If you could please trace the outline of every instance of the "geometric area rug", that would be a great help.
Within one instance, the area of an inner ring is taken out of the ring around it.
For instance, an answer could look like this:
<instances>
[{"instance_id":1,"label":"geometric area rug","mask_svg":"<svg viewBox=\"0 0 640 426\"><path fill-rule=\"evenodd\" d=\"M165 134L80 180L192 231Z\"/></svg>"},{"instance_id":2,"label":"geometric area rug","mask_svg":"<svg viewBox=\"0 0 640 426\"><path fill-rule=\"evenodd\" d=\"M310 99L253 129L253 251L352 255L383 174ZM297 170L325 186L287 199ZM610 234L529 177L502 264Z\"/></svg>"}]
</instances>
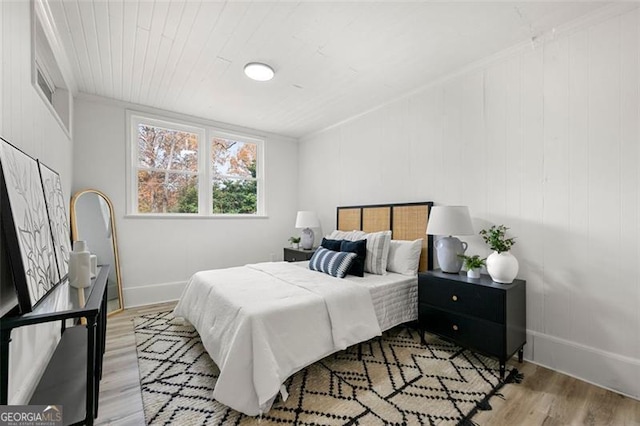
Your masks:
<instances>
[{"instance_id":1,"label":"geometric area rug","mask_svg":"<svg viewBox=\"0 0 640 426\"><path fill-rule=\"evenodd\" d=\"M379 337L362 344L362 357L358 360L358 348L354 346L325 358L296 373L285 382L289 395L286 401L277 398L270 411L260 418L246 416L214 400L212 394L219 371L204 348L198 334L191 325L176 319L170 311L142 316L134 320L137 353L145 418L147 425L272 425L471 425L473 415L479 410L491 409L489 399L506 383L520 381L522 377L515 368L509 370L504 382L499 381L499 363L495 360L461 348L427 334L427 345L421 345L418 331L402 326L389 330Z\"/></svg>"}]
</instances>

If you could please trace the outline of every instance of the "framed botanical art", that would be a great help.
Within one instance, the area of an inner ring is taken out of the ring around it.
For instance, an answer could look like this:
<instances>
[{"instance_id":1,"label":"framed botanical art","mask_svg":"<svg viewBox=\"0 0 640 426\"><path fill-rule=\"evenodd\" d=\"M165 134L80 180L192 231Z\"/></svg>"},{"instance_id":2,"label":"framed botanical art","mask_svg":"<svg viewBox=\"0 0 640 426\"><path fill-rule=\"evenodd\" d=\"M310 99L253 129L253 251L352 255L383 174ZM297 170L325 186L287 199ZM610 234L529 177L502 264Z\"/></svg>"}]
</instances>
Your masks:
<instances>
[{"instance_id":1,"label":"framed botanical art","mask_svg":"<svg viewBox=\"0 0 640 426\"><path fill-rule=\"evenodd\" d=\"M4 200L0 200L0 318L3 317L19 305L15 288L13 282L6 247L6 238L4 235L4 227L2 223L3 219L2 209L5 204Z\"/></svg>"},{"instance_id":2,"label":"framed botanical art","mask_svg":"<svg viewBox=\"0 0 640 426\"><path fill-rule=\"evenodd\" d=\"M68 269L69 257L71 249L69 220L67 215L65 198L63 193L61 180L59 174L42 163L38 161L46 205L50 224L54 247L58 270L61 278L64 279L68 273Z\"/></svg>"},{"instance_id":3,"label":"framed botanical art","mask_svg":"<svg viewBox=\"0 0 640 426\"><path fill-rule=\"evenodd\" d=\"M28 312L56 285L61 281L56 261L50 225L37 161L3 139L0 139L0 197L2 204L4 235L20 309L23 313Z\"/></svg>"}]
</instances>

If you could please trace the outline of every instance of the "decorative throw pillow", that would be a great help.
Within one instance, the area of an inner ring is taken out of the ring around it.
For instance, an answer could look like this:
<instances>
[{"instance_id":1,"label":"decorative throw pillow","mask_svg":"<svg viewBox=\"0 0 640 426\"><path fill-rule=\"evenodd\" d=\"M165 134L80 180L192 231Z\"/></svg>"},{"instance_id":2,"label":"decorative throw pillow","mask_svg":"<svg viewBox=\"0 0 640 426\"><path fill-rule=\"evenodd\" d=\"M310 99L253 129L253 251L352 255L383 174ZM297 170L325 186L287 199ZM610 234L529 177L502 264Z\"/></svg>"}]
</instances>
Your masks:
<instances>
[{"instance_id":1,"label":"decorative throw pillow","mask_svg":"<svg viewBox=\"0 0 640 426\"><path fill-rule=\"evenodd\" d=\"M416 275L418 270L423 241L421 238L413 241L397 240L390 240L389 253L387 267L388 271L412 276Z\"/></svg>"},{"instance_id":2,"label":"decorative throw pillow","mask_svg":"<svg viewBox=\"0 0 640 426\"><path fill-rule=\"evenodd\" d=\"M343 252L337 252L320 247L314 252L314 253L309 262L309 268L316 271L323 272L338 278L344 278L349 268L357 256L355 253Z\"/></svg>"},{"instance_id":3,"label":"decorative throw pillow","mask_svg":"<svg viewBox=\"0 0 640 426\"><path fill-rule=\"evenodd\" d=\"M364 276L364 268L366 257L367 252L366 247L367 240L363 240L353 241L341 240L340 252L347 252L354 253L357 255L347 273L347 274L362 277Z\"/></svg>"},{"instance_id":4,"label":"decorative throw pillow","mask_svg":"<svg viewBox=\"0 0 640 426\"><path fill-rule=\"evenodd\" d=\"M341 251L340 247L343 240L335 240L331 239L323 238L321 243L321 247L323 247L329 250L336 251Z\"/></svg>"},{"instance_id":5,"label":"decorative throw pillow","mask_svg":"<svg viewBox=\"0 0 640 426\"><path fill-rule=\"evenodd\" d=\"M391 237L391 230L372 233L367 234L362 238L367 240L366 247L365 272L381 275L386 275L387 264Z\"/></svg>"},{"instance_id":6,"label":"decorative throw pillow","mask_svg":"<svg viewBox=\"0 0 640 426\"><path fill-rule=\"evenodd\" d=\"M335 230L326 238L337 240L345 240L354 241L364 239L366 234L365 232L357 230L349 231L345 231Z\"/></svg>"}]
</instances>

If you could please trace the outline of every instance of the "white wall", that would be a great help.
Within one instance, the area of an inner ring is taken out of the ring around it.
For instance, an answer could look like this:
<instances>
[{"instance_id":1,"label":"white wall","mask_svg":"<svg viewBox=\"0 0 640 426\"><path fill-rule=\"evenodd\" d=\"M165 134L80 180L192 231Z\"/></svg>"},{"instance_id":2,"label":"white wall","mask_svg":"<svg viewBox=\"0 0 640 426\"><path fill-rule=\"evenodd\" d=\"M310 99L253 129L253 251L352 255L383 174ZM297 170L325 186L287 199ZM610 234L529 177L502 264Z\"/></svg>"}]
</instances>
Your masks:
<instances>
[{"instance_id":1,"label":"white wall","mask_svg":"<svg viewBox=\"0 0 640 426\"><path fill-rule=\"evenodd\" d=\"M114 205L125 305L132 306L178 299L186 281L196 271L270 260L282 260L284 247L293 233L297 208L297 144L295 140L249 129L245 129L139 106L83 95L76 99L73 191L89 188L99 189L110 197ZM265 137L265 182L267 218L193 218L189 219L167 218L166 219L126 217L126 187L125 174L126 138L125 131L129 128L125 118L127 108L167 117L181 118L188 121Z\"/></svg>"},{"instance_id":2,"label":"white wall","mask_svg":"<svg viewBox=\"0 0 640 426\"><path fill-rule=\"evenodd\" d=\"M72 176L72 142L31 83L31 67L30 2L0 2L0 41L2 65L0 73L0 135L34 158L38 158L43 162L60 173L65 194L69 195ZM49 359L60 333L60 323L54 323L17 329L12 334L10 349L9 404L26 404Z\"/></svg>"},{"instance_id":3,"label":"white wall","mask_svg":"<svg viewBox=\"0 0 640 426\"><path fill-rule=\"evenodd\" d=\"M632 396L640 398L640 75L640 11L610 13L604 14L544 37L542 41L503 53L399 100L300 141L300 205L319 212L325 232L335 227L335 207L339 205L430 200L443 205L469 205L478 230L490 223L508 225L517 239L513 252L520 262L519 277L527 280L527 359ZM480 237L469 237L470 253L489 254Z\"/></svg>"}]
</instances>

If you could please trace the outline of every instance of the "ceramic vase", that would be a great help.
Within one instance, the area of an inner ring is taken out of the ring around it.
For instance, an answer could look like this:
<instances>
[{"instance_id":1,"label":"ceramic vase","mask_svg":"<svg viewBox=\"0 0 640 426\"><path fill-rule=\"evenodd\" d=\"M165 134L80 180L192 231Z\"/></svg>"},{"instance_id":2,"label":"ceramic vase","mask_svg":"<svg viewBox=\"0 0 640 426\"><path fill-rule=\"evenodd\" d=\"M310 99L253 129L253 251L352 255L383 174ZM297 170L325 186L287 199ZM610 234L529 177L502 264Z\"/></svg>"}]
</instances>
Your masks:
<instances>
[{"instance_id":1,"label":"ceramic vase","mask_svg":"<svg viewBox=\"0 0 640 426\"><path fill-rule=\"evenodd\" d=\"M91 262L90 253L87 249L86 241L74 241L73 250L70 254L69 261L69 283L72 287L79 288L85 288L91 286Z\"/></svg>"},{"instance_id":2,"label":"ceramic vase","mask_svg":"<svg viewBox=\"0 0 640 426\"><path fill-rule=\"evenodd\" d=\"M480 278L480 268L476 268L472 269L469 269L467 272L467 277L472 279L476 279Z\"/></svg>"},{"instance_id":3,"label":"ceramic vase","mask_svg":"<svg viewBox=\"0 0 640 426\"><path fill-rule=\"evenodd\" d=\"M449 236L440 238L433 243L436 250L436 255L441 271L448 273L459 273L463 265L463 261L462 257L468 248L468 244L459 240L458 238Z\"/></svg>"},{"instance_id":4,"label":"ceramic vase","mask_svg":"<svg viewBox=\"0 0 640 426\"><path fill-rule=\"evenodd\" d=\"M91 272L90 274L92 279L97 277L97 255L91 254L90 257L91 268Z\"/></svg>"},{"instance_id":5,"label":"ceramic vase","mask_svg":"<svg viewBox=\"0 0 640 426\"><path fill-rule=\"evenodd\" d=\"M490 255L489 255L486 261L486 266L488 274L489 274L494 282L506 284L512 283L518 273L519 267L517 259L509 252L505 252L499 253L495 251Z\"/></svg>"}]
</instances>

